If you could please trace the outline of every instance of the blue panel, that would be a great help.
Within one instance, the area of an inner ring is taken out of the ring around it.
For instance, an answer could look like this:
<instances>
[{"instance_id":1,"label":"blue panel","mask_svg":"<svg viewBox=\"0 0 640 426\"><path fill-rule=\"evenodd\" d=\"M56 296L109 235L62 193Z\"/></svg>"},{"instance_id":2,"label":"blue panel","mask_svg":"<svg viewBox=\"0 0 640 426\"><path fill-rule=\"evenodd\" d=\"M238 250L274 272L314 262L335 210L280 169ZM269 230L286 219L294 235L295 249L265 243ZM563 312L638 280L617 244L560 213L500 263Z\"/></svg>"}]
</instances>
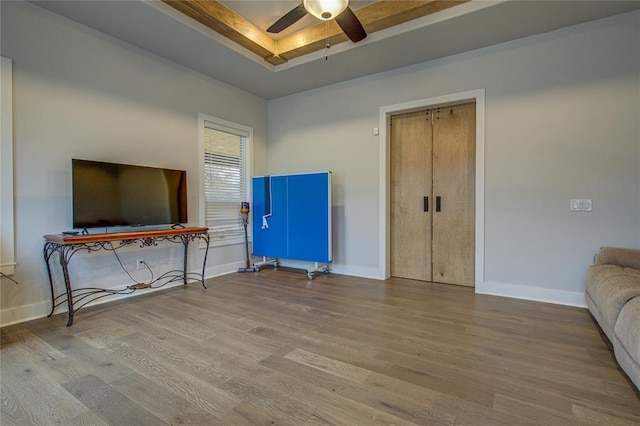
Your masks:
<instances>
[{"instance_id":1,"label":"blue panel","mask_svg":"<svg viewBox=\"0 0 640 426\"><path fill-rule=\"evenodd\" d=\"M279 257L286 258L288 254L287 231L286 177L262 177L253 179L253 198L254 202L253 219L253 254L258 256ZM268 227L262 228L265 221Z\"/></svg>"},{"instance_id":2,"label":"blue panel","mask_svg":"<svg viewBox=\"0 0 640 426\"><path fill-rule=\"evenodd\" d=\"M290 257L295 259L322 262L330 262L328 245L329 221L329 210L327 197L328 191L328 177L326 172L315 174L295 175L288 178L289 235Z\"/></svg>"},{"instance_id":3,"label":"blue panel","mask_svg":"<svg viewBox=\"0 0 640 426\"><path fill-rule=\"evenodd\" d=\"M257 177L253 177L253 254L259 256L311 261L327 263L331 261L331 185L330 172L319 173ZM263 228L263 216L265 216L268 228Z\"/></svg>"},{"instance_id":4,"label":"blue panel","mask_svg":"<svg viewBox=\"0 0 640 426\"><path fill-rule=\"evenodd\" d=\"M251 207L252 217L252 253L255 255L268 255L264 253L266 249L265 245L267 242L261 235L262 218L266 213L269 201L266 192L265 183L267 182L267 178L263 177L254 177L252 180L252 203Z\"/></svg>"}]
</instances>

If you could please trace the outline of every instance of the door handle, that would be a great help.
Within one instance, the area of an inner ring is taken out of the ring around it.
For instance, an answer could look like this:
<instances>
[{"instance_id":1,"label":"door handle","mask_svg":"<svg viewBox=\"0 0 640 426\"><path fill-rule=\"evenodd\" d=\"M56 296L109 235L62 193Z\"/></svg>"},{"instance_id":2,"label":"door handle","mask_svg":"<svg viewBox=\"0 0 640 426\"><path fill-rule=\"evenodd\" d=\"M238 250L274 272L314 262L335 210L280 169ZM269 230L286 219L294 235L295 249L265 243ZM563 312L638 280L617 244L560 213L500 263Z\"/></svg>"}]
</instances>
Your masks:
<instances>
[{"instance_id":1,"label":"door handle","mask_svg":"<svg viewBox=\"0 0 640 426\"><path fill-rule=\"evenodd\" d=\"M423 210L424 212L428 212L429 210L429 197L427 196L426 195L423 199Z\"/></svg>"},{"instance_id":2,"label":"door handle","mask_svg":"<svg viewBox=\"0 0 640 426\"><path fill-rule=\"evenodd\" d=\"M436 212L441 212L441 196L437 196L436 199Z\"/></svg>"}]
</instances>

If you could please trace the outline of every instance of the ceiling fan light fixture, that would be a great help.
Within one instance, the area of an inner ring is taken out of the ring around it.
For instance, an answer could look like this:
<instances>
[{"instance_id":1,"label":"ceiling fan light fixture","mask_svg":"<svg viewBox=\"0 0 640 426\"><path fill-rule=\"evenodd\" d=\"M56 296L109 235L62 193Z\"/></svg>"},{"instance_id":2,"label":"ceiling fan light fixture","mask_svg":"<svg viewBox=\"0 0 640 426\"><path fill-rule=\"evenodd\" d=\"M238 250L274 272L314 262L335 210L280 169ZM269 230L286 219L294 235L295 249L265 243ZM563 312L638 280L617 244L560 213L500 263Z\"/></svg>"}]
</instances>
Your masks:
<instances>
[{"instance_id":1,"label":"ceiling fan light fixture","mask_svg":"<svg viewBox=\"0 0 640 426\"><path fill-rule=\"evenodd\" d=\"M348 6L349 0L303 0L304 8L311 14L317 18L323 20L328 20L333 19L345 10Z\"/></svg>"}]
</instances>

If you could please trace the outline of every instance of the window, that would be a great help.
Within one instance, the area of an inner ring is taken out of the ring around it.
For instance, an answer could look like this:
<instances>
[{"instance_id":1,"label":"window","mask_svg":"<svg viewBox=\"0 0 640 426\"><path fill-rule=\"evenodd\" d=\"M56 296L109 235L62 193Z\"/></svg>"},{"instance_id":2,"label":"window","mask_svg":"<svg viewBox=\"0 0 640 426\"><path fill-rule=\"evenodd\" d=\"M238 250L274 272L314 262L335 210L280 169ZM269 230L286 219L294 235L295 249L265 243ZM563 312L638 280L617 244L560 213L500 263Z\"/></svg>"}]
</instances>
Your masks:
<instances>
[{"instance_id":1,"label":"window","mask_svg":"<svg viewBox=\"0 0 640 426\"><path fill-rule=\"evenodd\" d=\"M249 201L249 156L253 132L251 128L200 114L200 123L201 134L200 139L203 169L201 177L202 186L201 219L203 226L208 226L213 245L235 244L244 242L244 229L240 213L240 205L242 201Z\"/></svg>"}]
</instances>

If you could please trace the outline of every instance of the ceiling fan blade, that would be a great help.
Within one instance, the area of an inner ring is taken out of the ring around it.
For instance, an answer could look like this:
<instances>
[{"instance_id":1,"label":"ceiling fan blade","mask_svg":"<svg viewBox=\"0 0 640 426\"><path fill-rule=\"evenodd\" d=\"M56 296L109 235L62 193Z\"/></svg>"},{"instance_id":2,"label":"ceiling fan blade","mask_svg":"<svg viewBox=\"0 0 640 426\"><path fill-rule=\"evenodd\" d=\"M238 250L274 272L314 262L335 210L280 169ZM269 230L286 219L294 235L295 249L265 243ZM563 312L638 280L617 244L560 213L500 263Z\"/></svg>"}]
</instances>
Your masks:
<instances>
[{"instance_id":1,"label":"ceiling fan blade","mask_svg":"<svg viewBox=\"0 0 640 426\"><path fill-rule=\"evenodd\" d=\"M300 5L290 11L279 19L266 30L267 32L272 33L278 33L295 23L302 18L308 13L303 4L301 3Z\"/></svg>"},{"instance_id":2,"label":"ceiling fan blade","mask_svg":"<svg viewBox=\"0 0 640 426\"><path fill-rule=\"evenodd\" d=\"M337 23L346 35L354 42L358 42L367 37L366 32L357 17L349 6L342 13L338 15L335 19Z\"/></svg>"}]
</instances>

